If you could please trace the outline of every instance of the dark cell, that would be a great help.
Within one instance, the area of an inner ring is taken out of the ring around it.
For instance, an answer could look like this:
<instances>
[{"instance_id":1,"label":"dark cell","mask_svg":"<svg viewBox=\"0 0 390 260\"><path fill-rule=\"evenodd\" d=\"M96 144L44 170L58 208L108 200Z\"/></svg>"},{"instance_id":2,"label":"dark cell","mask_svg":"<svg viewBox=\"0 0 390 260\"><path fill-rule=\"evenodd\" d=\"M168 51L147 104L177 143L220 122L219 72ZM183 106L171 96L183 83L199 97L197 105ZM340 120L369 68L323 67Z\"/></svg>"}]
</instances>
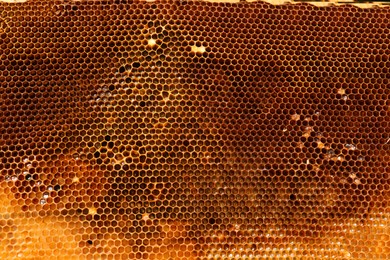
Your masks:
<instances>
[{"instance_id":1,"label":"dark cell","mask_svg":"<svg viewBox=\"0 0 390 260\"><path fill-rule=\"evenodd\" d=\"M97 150L94 154L95 159L96 158L99 158L100 156L100 152L98 151Z\"/></svg>"},{"instance_id":2,"label":"dark cell","mask_svg":"<svg viewBox=\"0 0 390 260\"><path fill-rule=\"evenodd\" d=\"M119 73L124 73L126 70L127 69L123 66L122 65L119 69Z\"/></svg>"}]
</instances>

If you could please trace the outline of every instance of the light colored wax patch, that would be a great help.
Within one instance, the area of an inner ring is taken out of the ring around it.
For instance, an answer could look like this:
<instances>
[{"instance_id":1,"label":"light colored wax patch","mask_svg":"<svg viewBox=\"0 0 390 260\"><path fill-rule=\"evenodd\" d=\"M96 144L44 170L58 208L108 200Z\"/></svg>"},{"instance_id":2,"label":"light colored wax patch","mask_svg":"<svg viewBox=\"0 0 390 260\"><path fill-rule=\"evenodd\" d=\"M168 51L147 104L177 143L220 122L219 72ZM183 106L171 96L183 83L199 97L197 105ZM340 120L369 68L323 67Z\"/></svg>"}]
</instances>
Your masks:
<instances>
[{"instance_id":1,"label":"light colored wax patch","mask_svg":"<svg viewBox=\"0 0 390 260\"><path fill-rule=\"evenodd\" d=\"M156 45L156 40L154 39L149 39L148 42L148 46L152 47Z\"/></svg>"},{"instance_id":2,"label":"light colored wax patch","mask_svg":"<svg viewBox=\"0 0 390 260\"><path fill-rule=\"evenodd\" d=\"M346 93L345 89L341 88L337 90L337 94L344 95Z\"/></svg>"},{"instance_id":3,"label":"light colored wax patch","mask_svg":"<svg viewBox=\"0 0 390 260\"><path fill-rule=\"evenodd\" d=\"M371 3L355 3L354 0L342 0L344 1L336 0L330 0L326 1L309 1L304 3L310 4L314 6L321 7L335 6L346 5L351 5L355 6L359 8L374 8L378 6L383 6L384 3L379 2ZM281 0L264 0L262 1L274 5L296 4L298 4L302 3L302 1L282 0ZM239 1L241 0L205 0L203 1L210 2L231 3L241 2ZM247 0L244 2L259 2L259 0ZM153 2L156 0L146 0L149 2Z\"/></svg>"},{"instance_id":4,"label":"light colored wax patch","mask_svg":"<svg viewBox=\"0 0 390 260\"><path fill-rule=\"evenodd\" d=\"M196 46L192 46L191 48L191 52L198 53L202 54L203 53L206 51L206 48L202 46L198 47Z\"/></svg>"}]
</instances>

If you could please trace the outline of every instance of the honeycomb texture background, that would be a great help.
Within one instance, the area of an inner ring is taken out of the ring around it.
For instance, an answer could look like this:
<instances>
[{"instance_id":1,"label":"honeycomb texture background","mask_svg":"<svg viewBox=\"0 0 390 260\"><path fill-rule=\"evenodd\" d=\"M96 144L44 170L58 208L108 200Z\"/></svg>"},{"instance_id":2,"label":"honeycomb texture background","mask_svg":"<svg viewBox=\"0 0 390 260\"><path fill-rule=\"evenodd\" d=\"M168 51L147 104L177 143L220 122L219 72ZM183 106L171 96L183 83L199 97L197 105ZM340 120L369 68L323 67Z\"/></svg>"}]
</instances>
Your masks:
<instances>
[{"instance_id":1,"label":"honeycomb texture background","mask_svg":"<svg viewBox=\"0 0 390 260\"><path fill-rule=\"evenodd\" d=\"M390 8L362 9L351 6L314 7L308 4L273 5L261 2L236 4L177 1L145 2L113 0L107 1L31 1L21 4L0 4L0 259L390 259L389 153L390 143Z\"/></svg>"}]
</instances>

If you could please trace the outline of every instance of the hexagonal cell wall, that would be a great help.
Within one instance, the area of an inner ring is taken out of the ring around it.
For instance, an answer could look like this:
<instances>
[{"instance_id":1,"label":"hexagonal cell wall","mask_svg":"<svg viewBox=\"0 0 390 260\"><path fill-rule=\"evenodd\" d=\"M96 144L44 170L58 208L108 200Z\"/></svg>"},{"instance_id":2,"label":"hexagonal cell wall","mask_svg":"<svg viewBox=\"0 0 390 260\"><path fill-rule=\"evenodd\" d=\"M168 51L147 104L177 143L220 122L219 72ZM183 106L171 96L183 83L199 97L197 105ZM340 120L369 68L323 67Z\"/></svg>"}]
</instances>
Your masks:
<instances>
[{"instance_id":1,"label":"hexagonal cell wall","mask_svg":"<svg viewBox=\"0 0 390 260\"><path fill-rule=\"evenodd\" d=\"M262 2L215 3L199 1L162 1L148 2L121 0L84 1L32 1L0 4L0 259L312 259L390 259L389 161L390 157L390 9L386 7L361 8L347 5L329 5L321 8L308 4L274 5Z\"/></svg>"}]
</instances>

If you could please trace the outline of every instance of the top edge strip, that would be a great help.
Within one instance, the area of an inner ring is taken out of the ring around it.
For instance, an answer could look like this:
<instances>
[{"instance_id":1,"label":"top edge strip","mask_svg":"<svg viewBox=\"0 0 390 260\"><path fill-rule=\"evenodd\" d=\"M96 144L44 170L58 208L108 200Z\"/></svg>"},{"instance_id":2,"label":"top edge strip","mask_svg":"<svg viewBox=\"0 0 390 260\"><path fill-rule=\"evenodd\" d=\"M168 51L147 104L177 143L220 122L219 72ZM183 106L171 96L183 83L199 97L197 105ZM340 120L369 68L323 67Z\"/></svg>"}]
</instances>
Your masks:
<instances>
[{"instance_id":1,"label":"top edge strip","mask_svg":"<svg viewBox=\"0 0 390 260\"><path fill-rule=\"evenodd\" d=\"M248 3L256 2L260 2L260 1L268 3L274 5L297 4L305 3L308 4L319 7L335 6L346 5L352 5L361 8L369 8L389 6L389 2L379 2L363 3L365 2L360 3L353 0L334 0L312 1L308 0L304 1L282 0L198 0L201 1L216 3L227 3L250 2ZM8 3L12 4L29 2L35 0L0 0L0 3ZM63 0L64 2L68 1L69 2L81 2L85 0ZM148 2L155 2L159 0L142 0Z\"/></svg>"}]
</instances>

